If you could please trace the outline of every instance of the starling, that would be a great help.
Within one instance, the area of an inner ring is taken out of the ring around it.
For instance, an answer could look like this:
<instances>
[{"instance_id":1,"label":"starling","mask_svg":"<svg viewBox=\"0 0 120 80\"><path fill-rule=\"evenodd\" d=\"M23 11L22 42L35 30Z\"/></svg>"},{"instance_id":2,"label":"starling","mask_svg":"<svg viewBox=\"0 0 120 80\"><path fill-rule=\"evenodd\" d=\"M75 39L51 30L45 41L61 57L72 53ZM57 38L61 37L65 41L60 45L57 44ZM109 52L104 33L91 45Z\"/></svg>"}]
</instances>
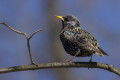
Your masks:
<instances>
[{"instance_id":1,"label":"starling","mask_svg":"<svg viewBox=\"0 0 120 80\"><path fill-rule=\"evenodd\" d=\"M107 53L100 48L96 39L88 32L87 31L80 28L80 24L78 18L72 15L67 15L63 17L61 16L55 16L58 18L62 20L62 25L63 25L60 35L60 39L64 48L66 52L72 56L73 56L72 60L71 58L70 60L71 62L74 57L90 57L91 57L90 60L91 63L92 59L92 55L94 54L98 54L97 55L102 57L104 55L108 55Z\"/></svg>"}]
</instances>

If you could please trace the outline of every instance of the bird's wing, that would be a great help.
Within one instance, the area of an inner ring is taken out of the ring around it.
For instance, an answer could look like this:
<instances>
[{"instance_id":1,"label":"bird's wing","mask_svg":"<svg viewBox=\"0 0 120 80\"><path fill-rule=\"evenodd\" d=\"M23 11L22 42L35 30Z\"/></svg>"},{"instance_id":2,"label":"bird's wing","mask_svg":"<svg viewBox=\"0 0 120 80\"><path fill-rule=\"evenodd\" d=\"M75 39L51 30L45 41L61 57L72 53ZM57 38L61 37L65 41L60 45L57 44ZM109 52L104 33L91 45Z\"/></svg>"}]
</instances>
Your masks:
<instances>
[{"instance_id":1,"label":"bird's wing","mask_svg":"<svg viewBox=\"0 0 120 80\"><path fill-rule=\"evenodd\" d=\"M70 31L70 29L62 31L62 36L63 34L65 38L71 41L78 42L76 43L84 44L85 46L85 44L89 46L94 46L98 47L98 43L96 39L88 32L84 30L77 28L79 29L75 29L73 30L71 29Z\"/></svg>"},{"instance_id":2,"label":"bird's wing","mask_svg":"<svg viewBox=\"0 0 120 80\"><path fill-rule=\"evenodd\" d=\"M83 49L92 53L94 53L100 56L104 56L103 55L99 49L98 48L99 46L97 40L88 32L84 30L80 29L79 29L76 31L75 38L79 45L79 47Z\"/></svg>"},{"instance_id":3,"label":"bird's wing","mask_svg":"<svg viewBox=\"0 0 120 80\"><path fill-rule=\"evenodd\" d=\"M84 30L80 29L78 29L77 32L76 36L76 40L81 43L86 44L92 47L92 46L97 47L98 47L98 43L96 39L88 32Z\"/></svg>"},{"instance_id":4,"label":"bird's wing","mask_svg":"<svg viewBox=\"0 0 120 80\"><path fill-rule=\"evenodd\" d=\"M87 50L90 50L94 52L96 52L94 53L100 56L107 55L109 55L107 53L100 48L96 39L88 32L84 30L80 29L79 29L76 35L76 40L79 42L80 46L85 46L83 47Z\"/></svg>"}]
</instances>

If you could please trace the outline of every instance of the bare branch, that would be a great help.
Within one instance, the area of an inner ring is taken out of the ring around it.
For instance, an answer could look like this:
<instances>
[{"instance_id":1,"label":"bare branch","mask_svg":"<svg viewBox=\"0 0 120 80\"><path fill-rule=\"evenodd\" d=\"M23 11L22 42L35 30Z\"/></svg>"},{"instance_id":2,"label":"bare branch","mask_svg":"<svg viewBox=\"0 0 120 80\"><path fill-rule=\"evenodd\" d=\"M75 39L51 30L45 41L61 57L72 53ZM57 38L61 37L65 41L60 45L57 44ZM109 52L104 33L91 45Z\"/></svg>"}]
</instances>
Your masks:
<instances>
[{"instance_id":1,"label":"bare branch","mask_svg":"<svg viewBox=\"0 0 120 80\"><path fill-rule=\"evenodd\" d=\"M14 29L4 22L0 23L1 24L2 24L11 30L18 34L24 35L26 37L27 41L27 47L29 52L31 63L32 64L36 65L36 64L33 59L31 50L30 45L30 39L37 33L41 31L41 29L39 29L33 33L29 36L25 33Z\"/></svg>"},{"instance_id":2,"label":"bare branch","mask_svg":"<svg viewBox=\"0 0 120 80\"><path fill-rule=\"evenodd\" d=\"M29 39L30 39L37 33L43 30L40 29L36 31L31 35L30 35Z\"/></svg>"},{"instance_id":3,"label":"bare branch","mask_svg":"<svg viewBox=\"0 0 120 80\"><path fill-rule=\"evenodd\" d=\"M23 35L27 37L27 34L23 32L21 32L17 30L14 29L8 25L4 22L0 23L1 24L2 24L11 30L17 33L18 34L19 34Z\"/></svg>"},{"instance_id":4,"label":"bare branch","mask_svg":"<svg viewBox=\"0 0 120 80\"><path fill-rule=\"evenodd\" d=\"M39 66L31 65L19 66L4 68L0 68L0 73L6 73L13 72L22 71L31 70L44 69L59 68L98 68L106 70L110 72L112 72L119 76L120 76L120 69L118 69L115 67L111 65L101 63L93 62L80 62L66 63L59 63L55 62L57 63L52 63L40 64L36 64Z\"/></svg>"},{"instance_id":5,"label":"bare branch","mask_svg":"<svg viewBox=\"0 0 120 80\"><path fill-rule=\"evenodd\" d=\"M17 33L25 36L27 40L27 45L30 56L31 62L33 65L18 66L13 67L1 68L0 69L0 73L4 73L15 72L19 71L32 70L42 69L57 68L98 68L102 69L107 70L114 73L119 76L120 76L120 69L117 68L111 65L101 63L93 62L80 62L66 63L54 63L40 64L35 64L32 57L32 53L30 47L30 39L37 33L41 31L41 29L40 29L36 31L32 34L29 36L27 36L27 34L23 32L21 32L17 30L16 30L9 26L4 22L2 23L0 23L1 24L2 24L11 30Z\"/></svg>"}]
</instances>

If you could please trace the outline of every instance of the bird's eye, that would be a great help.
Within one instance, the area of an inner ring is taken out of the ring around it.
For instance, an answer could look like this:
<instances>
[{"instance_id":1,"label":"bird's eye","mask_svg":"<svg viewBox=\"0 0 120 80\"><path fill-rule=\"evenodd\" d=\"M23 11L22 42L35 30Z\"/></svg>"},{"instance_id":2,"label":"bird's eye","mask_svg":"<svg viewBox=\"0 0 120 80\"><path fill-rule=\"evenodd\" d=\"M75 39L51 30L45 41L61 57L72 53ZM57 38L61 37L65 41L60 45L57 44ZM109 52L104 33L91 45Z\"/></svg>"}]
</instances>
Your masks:
<instances>
[{"instance_id":1,"label":"bird's eye","mask_svg":"<svg viewBox=\"0 0 120 80\"><path fill-rule=\"evenodd\" d=\"M69 19L68 18L64 18L65 21L69 21Z\"/></svg>"}]
</instances>

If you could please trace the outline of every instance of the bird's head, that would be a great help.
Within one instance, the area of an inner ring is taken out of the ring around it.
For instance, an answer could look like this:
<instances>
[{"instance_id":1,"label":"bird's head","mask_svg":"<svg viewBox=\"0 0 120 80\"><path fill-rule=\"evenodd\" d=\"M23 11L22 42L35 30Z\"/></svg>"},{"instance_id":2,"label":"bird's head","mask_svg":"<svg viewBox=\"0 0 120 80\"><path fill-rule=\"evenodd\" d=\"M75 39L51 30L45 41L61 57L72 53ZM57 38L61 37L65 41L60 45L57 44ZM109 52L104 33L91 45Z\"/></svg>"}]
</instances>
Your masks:
<instances>
[{"instance_id":1,"label":"bird's head","mask_svg":"<svg viewBox=\"0 0 120 80\"><path fill-rule=\"evenodd\" d=\"M62 20L63 28L66 27L80 27L79 21L78 18L72 15L68 15L66 16L62 17L64 16L55 16L58 18Z\"/></svg>"}]
</instances>

